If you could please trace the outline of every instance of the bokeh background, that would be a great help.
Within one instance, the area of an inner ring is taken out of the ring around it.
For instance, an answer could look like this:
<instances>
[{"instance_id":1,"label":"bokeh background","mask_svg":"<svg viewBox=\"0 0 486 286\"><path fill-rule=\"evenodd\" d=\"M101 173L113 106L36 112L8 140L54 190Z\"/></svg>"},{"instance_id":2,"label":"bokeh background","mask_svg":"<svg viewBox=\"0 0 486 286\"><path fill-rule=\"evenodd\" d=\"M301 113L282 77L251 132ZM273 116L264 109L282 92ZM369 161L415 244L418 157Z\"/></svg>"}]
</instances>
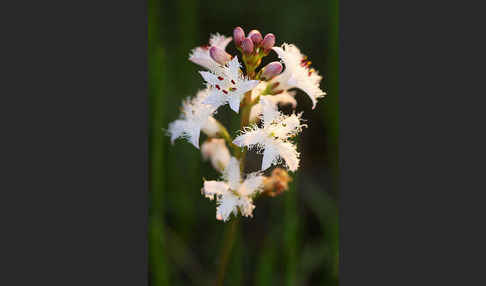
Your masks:
<instances>
[{"instance_id":1,"label":"bokeh background","mask_svg":"<svg viewBox=\"0 0 486 286\"><path fill-rule=\"evenodd\" d=\"M203 69L187 60L191 48L208 43L209 34L217 32L231 37L233 28L239 25L247 32L257 28L264 34L271 32L277 36L277 46L284 42L296 44L324 77L320 87L329 94L312 111L310 99L299 90L297 111L304 111L303 117L309 124L300 137L301 167L295 175L289 191L275 198L262 198L257 200L253 218L241 218L235 243L226 274L225 285L337 285L339 280L338 189L338 4L336 0L292 1L271 0L261 1L208 1L186 0L170 1L148 0L149 130L149 280L151 286L172 285L213 285L216 278L225 230L230 225L215 220L216 204L201 196L202 178L215 179L219 176L208 162L203 162L199 151L187 142L179 141L172 146L162 130L178 116L182 99L191 96L204 87L198 71ZM239 117L225 108L219 110L217 117L234 131L238 125ZM234 44L230 43L227 50L235 54ZM275 60L277 55L271 54L264 62ZM254 155L253 159L256 167L259 158Z\"/></svg>"}]
</instances>

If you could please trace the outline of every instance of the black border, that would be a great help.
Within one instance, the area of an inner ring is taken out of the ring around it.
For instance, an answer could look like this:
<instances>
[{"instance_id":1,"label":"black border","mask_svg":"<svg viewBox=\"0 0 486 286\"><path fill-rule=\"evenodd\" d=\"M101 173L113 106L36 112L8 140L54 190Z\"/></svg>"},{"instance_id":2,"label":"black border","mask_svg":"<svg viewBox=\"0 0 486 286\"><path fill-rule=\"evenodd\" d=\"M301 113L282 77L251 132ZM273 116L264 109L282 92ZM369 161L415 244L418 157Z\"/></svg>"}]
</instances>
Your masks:
<instances>
[{"instance_id":1,"label":"black border","mask_svg":"<svg viewBox=\"0 0 486 286\"><path fill-rule=\"evenodd\" d=\"M147 170L147 10L145 1L100 1L64 2L44 1L40 3L23 3L4 11L12 17L4 27L9 31L4 34L5 60L2 65L8 72L8 78L4 78L2 95L12 103L2 104L4 121L9 126L2 137L8 145L2 158L5 172L2 178L2 192L12 198L2 199L4 216L9 222L3 230L2 257L5 266L0 277L0 285L148 285L147 270L147 216L148 211Z\"/></svg>"}]
</instances>

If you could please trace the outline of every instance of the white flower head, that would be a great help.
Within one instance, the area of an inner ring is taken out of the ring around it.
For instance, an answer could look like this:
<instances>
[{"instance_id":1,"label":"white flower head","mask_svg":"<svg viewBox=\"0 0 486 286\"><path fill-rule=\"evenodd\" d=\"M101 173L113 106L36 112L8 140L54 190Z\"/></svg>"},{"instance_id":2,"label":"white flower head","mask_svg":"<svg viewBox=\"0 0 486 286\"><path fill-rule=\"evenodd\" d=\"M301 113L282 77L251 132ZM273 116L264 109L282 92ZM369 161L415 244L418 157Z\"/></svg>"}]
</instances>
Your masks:
<instances>
[{"instance_id":1,"label":"white flower head","mask_svg":"<svg viewBox=\"0 0 486 286\"><path fill-rule=\"evenodd\" d=\"M174 121L169 124L168 132L171 138L172 143L179 137L185 138L197 148L199 148L199 139L201 130L209 136L214 137L217 133L219 129L218 122L211 116L215 111L215 107L203 103L203 101L208 95L208 90L200 90L194 98L183 100L182 111L179 119Z\"/></svg>"},{"instance_id":2,"label":"white flower head","mask_svg":"<svg viewBox=\"0 0 486 286\"><path fill-rule=\"evenodd\" d=\"M278 88L285 90L292 88L297 88L302 90L309 96L312 101L314 110L316 106L318 98L321 98L327 94L320 89L319 85L322 78L317 71L313 69L309 69L310 62L300 51L295 45L283 43L282 47L274 47L272 48L283 62L285 66L284 72L274 78L269 82L274 83L279 82Z\"/></svg>"},{"instance_id":3,"label":"white flower head","mask_svg":"<svg viewBox=\"0 0 486 286\"><path fill-rule=\"evenodd\" d=\"M225 66L219 66L210 72L202 71L200 73L210 88L209 96L204 101L204 103L212 105L217 109L220 106L228 103L233 110L238 113L241 100L246 92L252 90L260 82L257 80L250 80L243 76L243 74L240 70L241 66L236 56Z\"/></svg>"},{"instance_id":4,"label":"white flower head","mask_svg":"<svg viewBox=\"0 0 486 286\"><path fill-rule=\"evenodd\" d=\"M202 157L206 160L210 159L212 164L215 169L221 172L226 168L230 160L230 153L227 147L224 139L217 138L213 138L208 140L202 144L201 149Z\"/></svg>"},{"instance_id":5,"label":"white flower head","mask_svg":"<svg viewBox=\"0 0 486 286\"><path fill-rule=\"evenodd\" d=\"M225 50L226 47L232 39L231 37L226 37L217 33L210 36L209 42L209 46L203 46L194 48L190 53L189 60L195 63L208 69L209 70L214 70L220 65L212 59L209 52L210 47L213 46L217 47L223 50Z\"/></svg>"},{"instance_id":6,"label":"white flower head","mask_svg":"<svg viewBox=\"0 0 486 286\"><path fill-rule=\"evenodd\" d=\"M265 96L260 98L262 106L262 116L263 126L261 127L254 125L245 129L233 142L236 146L252 148L256 147L258 151L263 152L262 171L274 164L278 164L282 159L290 171L296 171L299 166L299 155L294 144L288 140L299 133L306 125L301 123L301 114L297 115L293 114L289 116L284 115L277 110L275 104Z\"/></svg>"},{"instance_id":7,"label":"white flower head","mask_svg":"<svg viewBox=\"0 0 486 286\"><path fill-rule=\"evenodd\" d=\"M268 83L266 82L260 82L252 91L252 100L255 100L259 96L264 97L268 99L273 103L280 106L291 105L295 109L297 105L297 102L295 98L295 91L282 91L281 93L274 95L261 95L267 87ZM250 122L253 122L258 119L261 115L263 111L261 102L259 102L253 106L251 110L250 117Z\"/></svg>"},{"instance_id":8,"label":"white flower head","mask_svg":"<svg viewBox=\"0 0 486 286\"><path fill-rule=\"evenodd\" d=\"M232 156L228 164L223 173L223 181L205 181L201 191L207 198L212 199L216 198L218 206L217 209L216 218L219 220L227 221L232 213L236 215L240 212L242 216L252 217L253 211L255 207L253 203L253 197L263 190L263 176L256 172L247 175L246 179L242 180L240 170L239 161Z\"/></svg>"}]
</instances>

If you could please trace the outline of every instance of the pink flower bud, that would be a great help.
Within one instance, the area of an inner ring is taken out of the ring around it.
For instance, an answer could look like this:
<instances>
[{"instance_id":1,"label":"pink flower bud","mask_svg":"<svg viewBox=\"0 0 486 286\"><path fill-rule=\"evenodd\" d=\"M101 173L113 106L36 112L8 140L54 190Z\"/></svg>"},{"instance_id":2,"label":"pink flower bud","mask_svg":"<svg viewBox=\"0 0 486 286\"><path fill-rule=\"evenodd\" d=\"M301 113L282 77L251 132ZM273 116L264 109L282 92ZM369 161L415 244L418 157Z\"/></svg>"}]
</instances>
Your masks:
<instances>
[{"instance_id":1,"label":"pink flower bud","mask_svg":"<svg viewBox=\"0 0 486 286\"><path fill-rule=\"evenodd\" d=\"M259 45L262 41L263 39L261 33L257 30L253 30L249 32L248 37L249 38L253 41L254 45Z\"/></svg>"},{"instance_id":2,"label":"pink flower bud","mask_svg":"<svg viewBox=\"0 0 486 286\"><path fill-rule=\"evenodd\" d=\"M266 80L268 80L274 77L282 72L283 67L281 63L276 61L274 61L265 66L262 70L262 72L261 77Z\"/></svg>"},{"instance_id":3,"label":"pink flower bud","mask_svg":"<svg viewBox=\"0 0 486 286\"><path fill-rule=\"evenodd\" d=\"M247 54L251 54L253 52L254 46L254 45L251 39L247 38L245 38L242 42L241 46L243 53Z\"/></svg>"},{"instance_id":4,"label":"pink flower bud","mask_svg":"<svg viewBox=\"0 0 486 286\"><path fill-rule=\"evenodd\" d=\"M211 58L218 63L222 65L224 65L229 61L231 60L231 56L222 49L214 46L212 46L209 51Z\"/></svg>"},{"instance_id":5,"label":"pink flower bud","mask_svg":"<svg viewBox=\"0 0 486 286\"><path fill-rule=\"evenodd\" d=\"M275 43L275 38L274 34L270 33L268 34L266 34L263 40L261 46L262 44L263 49L266 51L270 50L274 45Z\"/></svg>"},{"instance_id":6,"label":"pink flower bud","mask_svg":"<svg viewBox=\"0 0 486 286\"><path fill-rule=\"evenodd\" d=\"M233 40L235 41L235 45L238 47L240 46L245 37L245 34L243 29L239 26L235 28L233 32Z\"/></svg>"}]
</instances>

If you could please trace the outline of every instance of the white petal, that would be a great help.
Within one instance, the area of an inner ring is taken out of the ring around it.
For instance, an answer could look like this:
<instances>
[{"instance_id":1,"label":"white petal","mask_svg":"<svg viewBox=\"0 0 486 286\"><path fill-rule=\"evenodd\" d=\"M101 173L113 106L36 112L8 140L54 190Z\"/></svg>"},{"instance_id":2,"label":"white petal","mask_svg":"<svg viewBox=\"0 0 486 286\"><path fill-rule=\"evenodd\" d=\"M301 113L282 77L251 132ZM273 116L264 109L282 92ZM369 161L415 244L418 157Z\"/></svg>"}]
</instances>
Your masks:
<instances>
[{"instance_id":1,"label":"white petal","mask_svg":"<svg viewBox=\"0 0 486 286\"><path fill-rule=\"evenodd\" d=\"M209 49L205 47L197 47L191 51L189 58L190 61L208 69L209 70L213 70L219 65L210 57L209 50Z\"/></svg>"},{"instance_id":2,"label":"white petal","mask_svg":"<svg viewBox=\"0 0 486 286\"><path fill-rule=\"evenodd\" d=\"M299 154L296 149L296 146L290 142L286 142L278 141L276 140L274 147L278 150L278 153L280 157L284 160L287 166L290 171L295 171L298 169L299 165Z\"/></svg>"},{"instance_id":3,"label":"white petal","mask_svg":"<svg viewBox=\"0 0 486 286\"><path fill-rule=\"evenodd\" d=\"M274 46L276 47L271 48L277 53L278 57L282 59L283 58L285 54L283 49L280 47Z\"/></svg>"},{"instance_id":4,"label":"white petal","mask_svg":"<svg viewBox=\"0 0 486 286\"><path fill-rule=\"evenodd\" d=\"M222 220L227 221L232 213L236 216L238 211L239 198L229 192L226 192L218 201L217 214L217 218L221 218Z\"/></svg>"},{"instance_id":5,"label":"white petal","mask_svg":"<svg viewBox=\"0 0 486 286\"><path fill-rule=\"evenodd\" d=\"M265 149L262 164L262 171L268 168L273 164L277 164L280 160L281 157L290 171L296 171L299 166L299 154L296 149L296 146L290 142L283 141L277 139L270 143L265 144Z\"/></svg>"},{"instance_id":6,"label":"white petal","mask_svg":"<svg viewBox=\"0 0 486 286\"><path fill-rule=\"evenodd\" d=\"M202 190L205 196L206 197L210 199L214 199L214 196L220 196L226 193L227 193L229 187L227 183L218 181L204 181L204 186Z\"/></svg>"},{"instance_id":7,"label":"white petal","mask_svg":"<svg viewBox=\"0 0 486 286\"><path fill-rule=\"evenodd\" d=\"M236 158L232 157L231 158L228 164L228 165L224 171L224 172L223 176L228 183L230 188L233 190L237 190L241 183L241 178L239 161Z\"/></svg>"},{"instance_id":8,"label":"white petal","mask_svg":"<svg viewBox=\"0 0 486 286\"><path fill-rule=\"evenodd\" d=\"M264 136L266 136L263 130L258 128L253 128L255 129L248 129L242 134L236 137L233 141L234 144L240 147L249 146L247 147L252 147L253 145L260 144L263 142Z\"/></svg>"},{"instance_id":9,"label":"white petal","mask_svg":"<svg viewBox=\"0 0 486 286\"><path fill-rule=\"evenodd\" d=\"M190 126L190 128L186 129L185 132L187 135L188 141L192 144L198 149L199 149L200 128L199 126L198 126Z\"/></svg>"},{"instance_id":10,"label":"white petal","mask_svg":"<svg viewBox=\"0 0 486 286\"><path fill-rule=\"evenodd\" d=\"M281 139L286 139L295 135L302 131L302 128L308 126L301 123L301 114L297 115L293 114L289 116L283 116L273 125L269 128L269 132L271 130L273 137Z\"/></svg>"},{"instance_id":11,"label":"white petal","mask_svg":"<svg viewBox=\"0 0 486 286\"><path fill-rule=\"evenodd\" d=\"M255 88L261 82L257 80L248 80L244 79L246 80L241 81L238 86L240 93L246 93L246 92L251 90Z\"/></svg>"},{"instance_id":12,"label":"white petal","mask_svg":"<svg viewBox=\"0 0 486 286\"><path fill-rule=\"evenodd\" d=\"M252 196L257 193L261 191L263 187L263 176L256 172L249 174L240 187L238 191L242 196Z\"/></svg>"},{"instance_id":13,"label":"white petal","mask_svg":"<svg viewBox=\"0 0 486 286\"><path fill-rule=\"evenodd\" d=\"M275 148L273 144L265 144L265 148L262 161L262 171L268 169L272 164L276 164L278 161L279 153L277 149Z\"/></svg>"},{"instance_id":14,"label":"white petal","mask_svg":"<svg viewBox=\"0 0 486 286\"><path fill-rule=\"evenodd\" d=\"M185 121L181 120L175 120L169 124L168 131L170 135L171 138L170 139L172 144L173 144L175 140L183 135L185 127Z\"/></svg>"},{"instance_id":15,"label":"white petal","mask_svg":"<svg viewBox=\"0 0 486 286\"><path fill-rule=\"evenodd\" d=\"M239 113L240 101L241 103L242 96L239 94L234 94L230 96L229 95L228 100L229 104L232 110L236 112L237 113Z\"/></svg>"},{"instance_id":16,"label":"white petal","mask_svg":"<svg viewBox=\"0 0 486 286\"><path fill-rule=\"evenodd\" d=\"M208 96L201 102L212 106L216 109L225 104L227 99L226 96L222 95L215 89L211 89Z\"/></svg>"},{"instance_id":17,"label":"white petal","mask_svg":"<svg viewBox=\"0 0 486 286\"><path fill-rule=\"evenodd\" d=\"M211 34L209 42L210 46L215 46L224 50L225 50L226 47L232 39L232 37L227 37L223 35L217 33L212 35Z\"/></svg>"},{"instance_id":18,"label":"white petal","mask_svg":"<svg viewBox=\"0 0 486 286\"><path fill-rule=\"evenodd\" d=\"M241 65L238 60L238 56L234 56L232 60L227 64L227 72L230 77L234 80L238 79L240 77L241 69L240 71Z\"/></svg>"},{"instance_id":19,"label":"white petal","mask_svg":"<svg viewBox=\"0 0 486 286\"><path fill-rule=\"evenodd\" d=\"M215 85L219 83L219 79L218 81L217 76L210 72L205 71L201 71L199 72L203 78L207 83L211 85Z\"/></svg>"},{"instance_id":20,"label":"white petal","mask_svg":"<svg viewBox=\"0 0 486 286\"><path fill-rule=\"evenodd\" d=\"M200 127L197 125L191 124L191 122L184 120L177 120L169 124L168 130L170 134L171 138L171 142L173 143L175 139L181 137L185 138L192 144L199 149L199 143Z\"/></svg>"},{"instance_id":21,"label":"white petal","mask_svg":"<svg viewBox=\"0 0 486 286\"><path fill-rule=\"evenodd\" d=\"M277 107L275 103L269 99L268 98L267 96L262 96L264 97L260 97L260 102L262 106L263 120L264 125L266 126L273 122L275 120L280 117L281 113L277 110Z\"/></svg>"},{"instance_id":22,"label":"white petal","mask_svg":"<svg viewBox=\"0 0 486 286\"><path fill-rule=\"evenodd\" d=\"M255 207L251 198L250 198L243 197L239 199L239 209L242 216L248 217L252 217L253 215L253 211L255 208Z\"/></svg>"}]
</instances>

